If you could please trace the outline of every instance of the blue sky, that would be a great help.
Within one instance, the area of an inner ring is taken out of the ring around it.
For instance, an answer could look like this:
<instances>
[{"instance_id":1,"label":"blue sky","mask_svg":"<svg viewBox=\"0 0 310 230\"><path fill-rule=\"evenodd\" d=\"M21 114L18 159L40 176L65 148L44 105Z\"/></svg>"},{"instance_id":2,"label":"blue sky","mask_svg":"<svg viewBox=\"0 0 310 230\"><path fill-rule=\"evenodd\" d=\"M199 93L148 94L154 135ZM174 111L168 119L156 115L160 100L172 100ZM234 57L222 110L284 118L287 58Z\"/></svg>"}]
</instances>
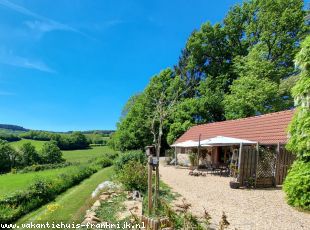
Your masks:
<instances>
[{"instance_id":1,"label":"blue sky","mask_svg":"<svg viewBox=\"0 0 310 230\"><path fill-rule=\"evenodd\" d=\"M119 118L123 106L131 95L143 90L152 76L166 67L170 67L177 63L180 52L191 32L207 21L214 23L222 20L226 13L237 0L197 0L193 1L183 0L158 1L132 0L94 0L90 1L80 0L0 0L0 123L15 124L21 125L27 128L59 131L101 129L114 129Z\"/></svg>"}]
</instances>

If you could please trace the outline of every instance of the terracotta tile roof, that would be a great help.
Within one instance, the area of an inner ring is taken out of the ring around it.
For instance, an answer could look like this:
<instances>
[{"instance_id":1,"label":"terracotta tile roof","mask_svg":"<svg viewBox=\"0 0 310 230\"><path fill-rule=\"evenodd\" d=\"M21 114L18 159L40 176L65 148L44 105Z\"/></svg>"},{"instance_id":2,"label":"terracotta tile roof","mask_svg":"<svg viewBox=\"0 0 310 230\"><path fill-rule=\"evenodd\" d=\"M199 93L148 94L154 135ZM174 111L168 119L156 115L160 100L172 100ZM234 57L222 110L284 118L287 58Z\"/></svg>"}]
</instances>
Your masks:
<instances>
[{"instance_id":1,"label":"terracotta tile roof","mask_svg":"<svg viewBox=\"0 0 310 230\"><path fill-rule=\"evenodd\" d=\"M283 144L287 142L288 138L287 128L294 114L294 110L287 110L284 111L257 116L240 119L217 122L194 126L184 133L175 143L191 140L197 141L199 140L199 136L201 133L201 140L211 138L217 136L223 136L244 139L261 143L262 144L276 144L279 142Z\"/></svg>"}]
</instances>

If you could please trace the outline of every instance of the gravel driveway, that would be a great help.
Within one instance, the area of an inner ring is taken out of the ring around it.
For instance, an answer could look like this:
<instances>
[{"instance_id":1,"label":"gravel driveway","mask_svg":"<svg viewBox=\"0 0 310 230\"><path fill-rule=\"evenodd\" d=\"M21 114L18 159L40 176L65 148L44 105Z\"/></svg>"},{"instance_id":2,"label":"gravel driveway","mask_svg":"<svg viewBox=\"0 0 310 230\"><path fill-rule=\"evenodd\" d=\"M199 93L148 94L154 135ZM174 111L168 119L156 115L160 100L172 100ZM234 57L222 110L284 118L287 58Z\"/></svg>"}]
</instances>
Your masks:
<instances>
[{"instance_id":1,"label":"gravel driveway","mask_svg":"<svg viewBox=\"0 0 310 230\"><path fill-rule=\"evenodd\" d=\"M223 211L225 211L232 229L237 228L239 230L244 229L248 230L253 229L278 229L285 230L310 229L310 214L298 211L286 204L284 192L280 188L251 190L243 189L230 189L229 184L230 178L213 175L208 175L205 177L198 177L188 176L188 169L177 169L172 166L162 166L160 168L161 179L171 187L176 192L183 196L188 202L192 204L192 212L197 215L201 216L203 212L203 207L205 207L212 217L212 224L218 224L220 220Z\"/></svg>"}]
</instances>

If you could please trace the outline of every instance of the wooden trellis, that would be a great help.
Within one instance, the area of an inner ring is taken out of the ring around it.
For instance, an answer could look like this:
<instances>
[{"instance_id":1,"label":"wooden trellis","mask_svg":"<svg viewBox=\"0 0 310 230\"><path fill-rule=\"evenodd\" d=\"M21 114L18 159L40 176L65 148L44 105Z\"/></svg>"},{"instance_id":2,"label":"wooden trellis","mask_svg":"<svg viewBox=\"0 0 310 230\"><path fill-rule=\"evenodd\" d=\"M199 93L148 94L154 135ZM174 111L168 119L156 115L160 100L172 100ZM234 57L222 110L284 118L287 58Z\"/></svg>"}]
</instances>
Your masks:
<instances>
[{"instance_id":1,"label":"wooden trellis","mask_svg":"<svg viewBox=\"0 0 310 230\"><path fill-rule=\"evenodd\" d=\"M249 146L242 146L240 159L239 166L239 176L238 180L242 187L245 183L250 178L255 178L255 187L269 187L282 184L287 174L288 170L293 162L295 158L293 154L286 150L284 145L277 144L279 146L268 146L270 147L263 146L259 147Z\"/></svg>"}]
</instances>

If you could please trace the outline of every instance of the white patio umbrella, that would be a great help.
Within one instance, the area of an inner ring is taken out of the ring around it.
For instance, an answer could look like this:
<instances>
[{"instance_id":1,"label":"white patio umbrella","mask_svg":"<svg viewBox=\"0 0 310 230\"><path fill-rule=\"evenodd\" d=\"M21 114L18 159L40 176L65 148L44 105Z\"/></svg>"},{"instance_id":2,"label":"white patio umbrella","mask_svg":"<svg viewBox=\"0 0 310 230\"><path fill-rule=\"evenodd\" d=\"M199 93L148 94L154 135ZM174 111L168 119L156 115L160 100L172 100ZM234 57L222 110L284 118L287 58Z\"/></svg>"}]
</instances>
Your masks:
<instances>
[{"instance_id":1,"label":"white patio umbrella","mask_svg":"<svg viewBox=\"0 0 310 230\"><path fill-rule=\"evenodd\" d=\"M189 140L187 141L182 142L172 145L170 146L172 147L197 147L199 146L199 142L191 140Z\"/></svg>"},{"instance_id":2,"label":"white patio umbrella","mask_svg":"<svg viewBox=\"0 0 310 230\"><path fill-rule=\"evenodd\" d=\"M201 143L201 146L225 146L230 145L245 144L256 144L257 142L247 140L243 139L229 137L221 136L216 136L216 137L205 140L204 139Z\"/></svg>"}]
</instances>

